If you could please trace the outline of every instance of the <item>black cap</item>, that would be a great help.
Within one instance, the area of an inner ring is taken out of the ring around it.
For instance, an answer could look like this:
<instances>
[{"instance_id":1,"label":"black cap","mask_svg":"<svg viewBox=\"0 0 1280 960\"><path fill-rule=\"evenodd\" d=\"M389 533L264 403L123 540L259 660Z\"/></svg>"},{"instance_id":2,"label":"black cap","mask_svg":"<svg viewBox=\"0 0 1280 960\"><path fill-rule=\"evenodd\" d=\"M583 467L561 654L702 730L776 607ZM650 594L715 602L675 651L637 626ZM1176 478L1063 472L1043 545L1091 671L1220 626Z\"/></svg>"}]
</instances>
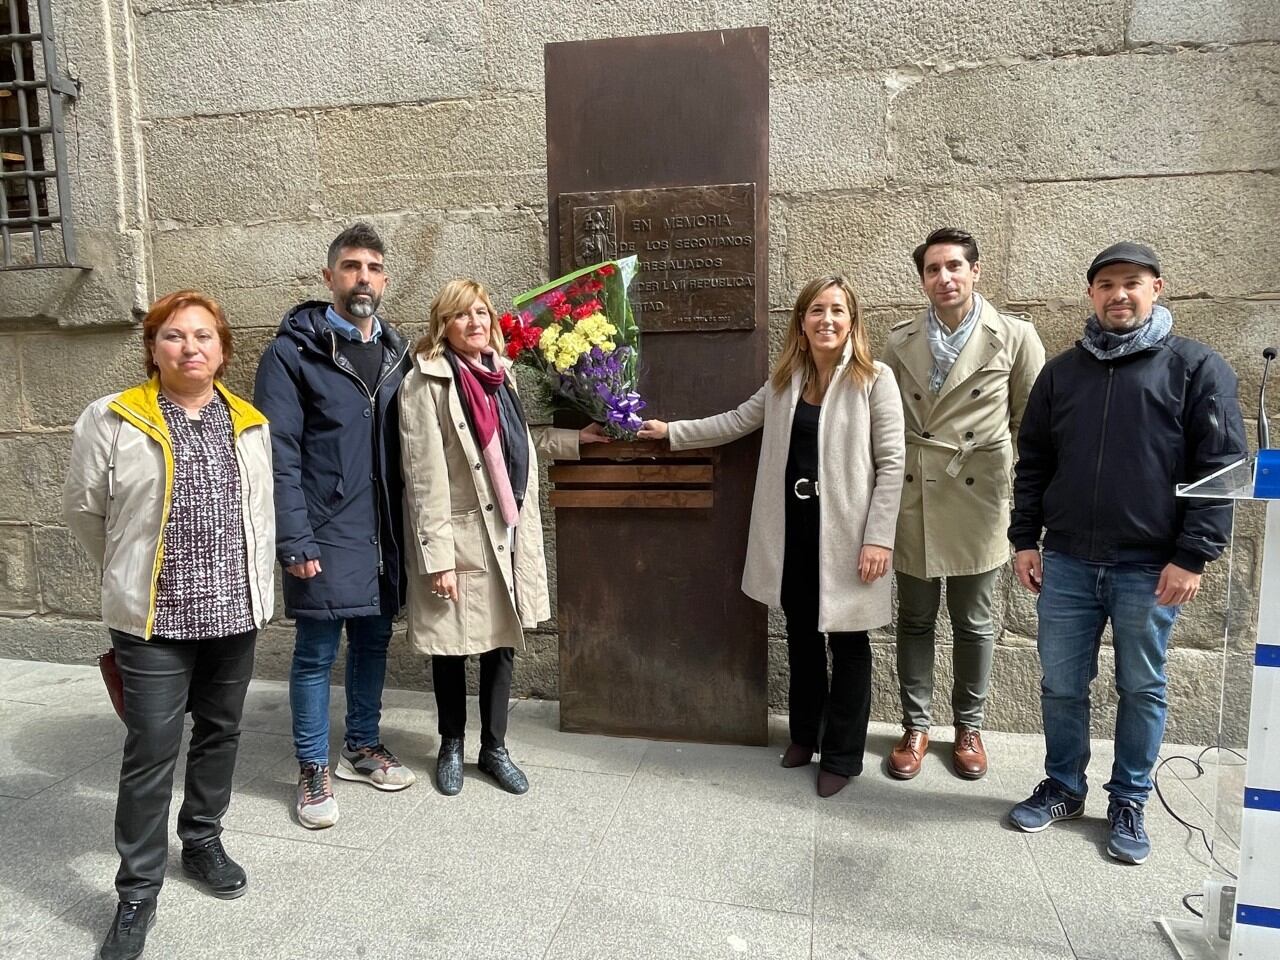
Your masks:
<instances>
[{"instance_id":1,"label":"black cap","mask_svg":"<svg viewBox=\"0 0 1280 960\"><path fill-rule=\"evenodd\" d=\"M1159 261L1154 251L1145 245L1129 242L1120 242L1107 247L1095 257L1087 271L1087 280L1091 284L1095 276L1102 268L1115 263L1131 263L1151 269L1157 277L1161 276L1161 269Z\"/></svg>"}]
</instances>

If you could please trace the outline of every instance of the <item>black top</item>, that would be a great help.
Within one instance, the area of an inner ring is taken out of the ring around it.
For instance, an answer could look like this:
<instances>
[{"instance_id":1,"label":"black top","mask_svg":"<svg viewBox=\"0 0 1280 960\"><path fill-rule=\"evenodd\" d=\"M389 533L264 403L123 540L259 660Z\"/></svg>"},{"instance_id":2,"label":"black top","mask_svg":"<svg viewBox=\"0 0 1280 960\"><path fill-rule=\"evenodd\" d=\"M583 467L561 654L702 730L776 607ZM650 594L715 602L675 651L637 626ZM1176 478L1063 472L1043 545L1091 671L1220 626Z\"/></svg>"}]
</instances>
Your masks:
<instances>
[{"instance_id":1,"label":"black top","mask_svg":"<svg viewBox=\"0 0 1280 960\"><path fill-rule=\"evenodd\" d=\"M811 404L801 399L798 403L792 425L786 475L787 492L790 497L796 481L801 478L817 482L818 474L819 451L818 428L821 406Z\"/></svg>"},{"instance_id":2,"label":"black top","mask_svg":"<svg viewBox=\"0 0 1280 960\"><path fill-rule=\"evenodd\" d=\"M370 394L376 386L381 372L383 353L382 340L358 342L339 335L336 340L338 353L350 363Z\"/></svg>"},{"instance_id":3,"label":"black top","mask_svg":"<svg viewBox=\"0 0 1280 960\"><path fill-rule=\"evenodd\" d=\"M1097 563L1172 563L1196 573L1222 553L1229 535L1232 515L1231 501L1175 498L1175 485L1198 480L1242 458L1247 451L1234 371L1221 356L1200 342L1172 335L1156 346L1112 361L1100 360L1078 345L1048 361L1035 382L1020 426L1013 510L1009 536L1016 549L1034 549L1044 530L1044 547Z\"/></svg>"}]
</instances>

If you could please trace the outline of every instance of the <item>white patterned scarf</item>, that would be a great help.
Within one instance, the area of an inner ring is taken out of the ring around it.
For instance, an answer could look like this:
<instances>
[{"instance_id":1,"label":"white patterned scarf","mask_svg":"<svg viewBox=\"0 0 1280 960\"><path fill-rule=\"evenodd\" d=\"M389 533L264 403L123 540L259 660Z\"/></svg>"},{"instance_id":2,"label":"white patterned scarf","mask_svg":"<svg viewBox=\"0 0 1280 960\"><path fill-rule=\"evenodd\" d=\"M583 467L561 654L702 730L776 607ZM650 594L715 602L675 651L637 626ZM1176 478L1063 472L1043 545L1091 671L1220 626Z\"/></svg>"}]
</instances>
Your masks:
<instances>
[{"instance_id":1,"label":"white patterned scarf","mask_svg":"<svg viewBox=\"0 0 1280 960\"><path fill-rule=\"evenodd\" d=\"M940 393L945 380L976 326L976 321L984 303L983 298L975 291L972 295L972 307L963 320L952 333L938 318L932 305L928 309L926 322L928 342L934 362L930 378L929 389L934 394Z\"/></svg>"}]
</instances>

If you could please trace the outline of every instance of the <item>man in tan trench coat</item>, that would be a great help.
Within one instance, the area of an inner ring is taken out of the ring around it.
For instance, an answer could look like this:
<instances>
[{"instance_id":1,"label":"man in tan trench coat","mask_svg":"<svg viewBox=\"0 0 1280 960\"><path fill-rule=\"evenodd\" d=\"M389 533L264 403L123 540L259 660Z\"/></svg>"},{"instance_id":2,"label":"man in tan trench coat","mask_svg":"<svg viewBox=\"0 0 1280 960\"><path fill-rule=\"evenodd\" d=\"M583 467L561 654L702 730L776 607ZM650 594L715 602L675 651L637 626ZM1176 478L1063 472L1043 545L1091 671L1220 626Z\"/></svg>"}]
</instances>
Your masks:
<instances>
[{"instance_id":1,"label":"man in tan trench coat","mask_svg":"<svg viewBox=\"0 0 1280 960\"><path fill-rule=\"evenodd\" d=\"M973 289L980 276L979 251L974 237L961 229L943 228L933 231L912 255L930 306L923 315L893 327L882 358L897 377L905 412L907 460L894 557L898 594L897 653L904 733L889 757L889 774L905 780L917 775L928 745L936 621L944 579L953 635L954 684L952 702L956 734L951 758L957 775L974 780L986 774L987 758L980 734L994 646L993 595L1000 571L1010 556L1005 534L1008 525L1013 442L1033 383L1045 360L1044 349L1031 323L999 312Z\"/></svg>"}]
</instances>

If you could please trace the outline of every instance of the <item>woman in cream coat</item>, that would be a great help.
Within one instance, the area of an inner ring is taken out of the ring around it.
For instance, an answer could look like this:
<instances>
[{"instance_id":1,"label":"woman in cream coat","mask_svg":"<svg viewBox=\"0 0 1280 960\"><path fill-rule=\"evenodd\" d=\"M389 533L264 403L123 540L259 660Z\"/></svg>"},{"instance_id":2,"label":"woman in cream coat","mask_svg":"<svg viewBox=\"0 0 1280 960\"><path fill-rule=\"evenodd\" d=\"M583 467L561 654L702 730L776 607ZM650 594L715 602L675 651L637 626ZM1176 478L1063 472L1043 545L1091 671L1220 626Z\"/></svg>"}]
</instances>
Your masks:
<instances>
[{"instance_id":1,"label":"woman in cream coat","mask_svg":"<svg viewBox=\"0 0 1280 960\"><path fill-rule=\"evenodd\" d=\"M761 602L782 608L788 620L790 743L781 761L786 767L806 766L820 747L819 796L830 797L861 772L870 707L872 660L867 631L891 620L890 567L905 459L903 412L897 387L889 368L872 360L856 294L843 276L825 276L808 282L796 300L782 353L768 383L736 410L696 421L647 421L641 438L669 438L673 450L724 444L764 427L743 579L743 592ZM832 651L832 676L827 676L827 643Z\"/></svg>"},{"instance_id":2,"label":"woman in cream coat","mask_svg":"<svg viewBox=\"0 0 1280 960\"><path fill-rule=\"evenodd\" d=\"M142 953L166 870L172 781L184 732L184 710L192 714L183 803L176 819L184 869L217 898L237 898L247 891L247 874L222 847L222 821L230 801L243 705L253 666L255 636L272 616L275 533L270 442L266 417L224 386L221 379L232 354L231 330L218 303L189 289L160 298L148 311L142 327L148 381L91 403L76 422L63 503L68 526L101 573L102 618L109 631L123 686L123 717L126 727L115 817L115 840L121 863L116 876L117 913L98 955L101 960L130 960Z\"/></svg>"},{"instance_id":3,"label":"woman in cream coat","mask_svg":"<svg viewBox=\"0 0 1280 960\"><path fill-rule=\"evenodd\" d=\"M606 440L599 424L580 431L527 427L503 352L504 346L488 294L476 280L450 280L432 304L428 332L415 347L414 366L404 380L399 399L409 566L408 589L409 639L418 651L431 657L440 739L436 784L445 795L457 795L463 785L463 742L466 722L465 659L479 654L481 738L478 766L511 793L525 793L529 782L507 753L505 734L514 652L524 648L522 629L551 618L534 451L554 459L578 459L579 444Z\"/></svg>"}]
</instances>

